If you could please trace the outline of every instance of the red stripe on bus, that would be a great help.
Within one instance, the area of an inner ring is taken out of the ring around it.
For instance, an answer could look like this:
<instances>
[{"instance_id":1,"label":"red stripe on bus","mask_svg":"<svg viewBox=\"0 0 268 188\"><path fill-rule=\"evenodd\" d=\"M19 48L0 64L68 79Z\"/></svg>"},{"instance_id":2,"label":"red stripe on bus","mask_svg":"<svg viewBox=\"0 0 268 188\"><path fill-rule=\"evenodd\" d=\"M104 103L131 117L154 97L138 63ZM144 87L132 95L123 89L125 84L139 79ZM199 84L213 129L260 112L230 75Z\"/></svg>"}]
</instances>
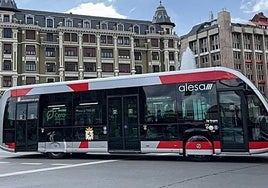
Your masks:
<instances>
[{"instance_id":1,"label":"red stripe on bus","mask_svg":"<svg viewBox=\"0 0 268 188\"><path fill-rule=\"evenodd\" d=\"M204 150L211 149L213 148L211 142L197 141L189 141L188 143L187 141L185 148L186 146L186 149L200 150Z\"/></svg>"},{"instance_id":2,"label":"red stripe on bus","mask_svg":"<svg viewBox=\"0 0 268 188\"><path fill-rule=\"evenodd\" d=\"M15 149L15 143L14 142L12 143L5 143L6 146L10 149Z\"/></svg>"},{"instance_id":3,"label":"red stripe on bus","mask_svg":"<svg viewBox=\"0 0 268 188\"><path fill-rule=\"evenodd\" d=\"M183 142L181 141L160 141L158 145L157 144L157 149L168 149L172 148L176 149L184 147L183 146Z\"/></svg>"},{"instance_id":4,"label":"red stripe on bus","mask_svg":"<svg viewBox=\"0 0 268 188\"><path fill-rule=\"evenodd\" d=\"M160 81L161 79L162 84L180 83L189 82L193 82L208 81L224 79L222 80L234 79L238 77L230 73L222 71L211 71L209 72L202 72L190 73L180 74L174 75L160 76Z\"/></svg>"},{"instance_id":5,"label":"red stripe on bus","mask_svg":"<svg viewBox=\"0 0 268 188\"><path fill-rule=\"evenodd\" d=\"M89 144L88 141L82 141L79 146L79 148L89 148Z\"/></svg>"},{"instance_id":6,"label":"red stripe on bus","mask_svg":"<svg viewBox=\"0 0 268 188\"><path fill-rule=\"evenodd\" d=\"M214 149L221 149L221 145L220 141L215 141L213 142L214 146Z\"/></svg>"},{"instance_id":7,"label":"red stripe on bus","mask_svg":"<svg viewBox=\"0 0 268 188\"><path fill-rule=\"evenodd\" d=\"M11 90L11 97L12 97L26 96L32 89L33 88L31 88L26 88L22 89L17 89Z\"/></svg>"},{"instance_id":8,"label":"red stripe on bus","mask_svg":"<svg viewBox=\"0 0 268 188\"><path fill-rule=\"evenodd\" d=\"M249 142L249 149L261 149L268 148L268 142Z\"/></svg>"},{"instance_id":9,"label":"red stripe on bus","mask_svg":"<svg viewBox=\"0 0 268 188\"><path fill-rule=\"evenodd\" d=\"M74 91L76 92L81 91L88 91L89 89L89 83L80 83L76 84L68 84L68 88L69 87Z\"/></svg>"}]
</instances>

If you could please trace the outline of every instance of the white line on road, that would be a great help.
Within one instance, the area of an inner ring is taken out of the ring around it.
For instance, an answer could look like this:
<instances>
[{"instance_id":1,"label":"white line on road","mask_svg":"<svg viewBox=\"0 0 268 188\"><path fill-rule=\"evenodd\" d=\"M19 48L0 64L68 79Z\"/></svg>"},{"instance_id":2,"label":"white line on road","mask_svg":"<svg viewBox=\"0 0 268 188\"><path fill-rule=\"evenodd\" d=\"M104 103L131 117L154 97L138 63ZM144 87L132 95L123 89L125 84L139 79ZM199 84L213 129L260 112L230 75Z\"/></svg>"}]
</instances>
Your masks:
<instances>
[{"instance_id":1,"label":"white line on road","mask_svg":"<svg viewBox=\"0 0 268 188\"><path fill-rule=\"evenodd\" d=\"M22 163L20 164L27 165L42 165L44 163Z\"/></svg>"},{"instance_id":2,"label":"white line on road","mask_svg":"<svg viewBox=\"0 0 268 188\"><path fill-rule=\"evenodd\" d=\"M53 166L66 166L70 164L62 164L56 163L54 164L50 164Z\"/></svg>"},{"instance_id":3,"label":"white line on road","mask_svg":"<svg viewBox=\"0 0 268 188\"><path fill-rule=\"evenodd\" d=\"M33 170L21 171L10 173L0 174L0 178L14 176L28 174L40 172L50 171L63 169L79 167L93 165L99 164L110 163L120 161L118 160L106 160L102 161L92 162L76 164L72 165L64 166L54 167L38 169Z\"/></svg>"},{"instance_id":4,"label":"white line on road","mask_svg":"<svg viewBox=\"0 0 268 188\"><path fill-rule=\"evenodd\" d=\"M0 162L0 164L7 164L11 162L9 162Z\"/></svg>"}]
</instances>

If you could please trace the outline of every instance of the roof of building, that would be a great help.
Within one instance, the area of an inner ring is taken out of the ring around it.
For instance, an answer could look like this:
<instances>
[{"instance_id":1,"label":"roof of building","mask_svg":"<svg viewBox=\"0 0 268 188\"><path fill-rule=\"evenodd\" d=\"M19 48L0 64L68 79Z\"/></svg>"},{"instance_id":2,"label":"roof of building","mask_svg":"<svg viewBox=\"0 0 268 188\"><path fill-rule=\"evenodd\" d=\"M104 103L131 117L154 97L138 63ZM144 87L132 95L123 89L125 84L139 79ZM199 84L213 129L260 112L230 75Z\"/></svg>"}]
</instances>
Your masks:
<instances>
[{"instance_id":1,"label":"roof of building","mask_svg":"<svg viewBox=\"0 0 268 188\"><path fill-rule=\"evenodd\" d=\"M14 0L0 0L0 10L4 10L17 12L18 11L17 6Z\"/></svg>"},{"instance_id":2,"label":"roof of building","mask_svg":"<svg viewBox=\"0 0 268 188\"><path fill-rule=\"evenodd\" d=\"M170 17L169 17L165 8L162 4L161 0L160 2L160 5L158 6L154 16L153 17L152 23L153 23L161 25L170 25L174 27L175 27L175 24L171 22Z\"/></svg>"}]
</instances>

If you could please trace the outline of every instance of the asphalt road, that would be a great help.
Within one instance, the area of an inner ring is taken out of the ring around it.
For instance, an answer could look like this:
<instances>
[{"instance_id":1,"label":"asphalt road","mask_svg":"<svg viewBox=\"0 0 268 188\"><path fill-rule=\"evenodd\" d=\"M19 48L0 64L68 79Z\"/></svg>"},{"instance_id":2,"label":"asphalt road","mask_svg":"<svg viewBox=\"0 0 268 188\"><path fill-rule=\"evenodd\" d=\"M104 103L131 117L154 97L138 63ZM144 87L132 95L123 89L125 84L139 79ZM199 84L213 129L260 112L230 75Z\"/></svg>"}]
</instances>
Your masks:
<instances>
[{"instance_id":1,"label":"asphalt road","mask_svg":"<svg viewBox=\"0 0 268 188\"><path fill-rule=\"evenodd\" d=\"M263 155L251 157L232 157L216 158L209 162L191 162L184 158L175 156L151 155L140 156L134 155L123 156L115 155L73 155L67 158L58 160L50 159L42 155L34 153L24 153L16 154L0 151L0 187L15 188L45 188L49 187L66 188L83 188L87 187L94 188L181 188L219 188L223 187L234 188L253 188L260 187L264 188L268 186L268 155Z\"/></svg>"}]
</instances>

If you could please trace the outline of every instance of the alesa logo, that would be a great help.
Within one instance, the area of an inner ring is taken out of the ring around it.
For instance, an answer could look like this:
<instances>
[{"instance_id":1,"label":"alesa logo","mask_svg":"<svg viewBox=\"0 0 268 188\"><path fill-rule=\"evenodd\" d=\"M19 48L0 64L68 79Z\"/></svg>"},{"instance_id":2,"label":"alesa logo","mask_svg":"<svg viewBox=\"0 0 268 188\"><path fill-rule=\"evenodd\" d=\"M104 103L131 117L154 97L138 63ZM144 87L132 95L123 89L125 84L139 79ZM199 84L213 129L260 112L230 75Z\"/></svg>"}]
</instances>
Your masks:
<instances>
[{"instance_id":1,"label":"alesa logo","mask_svg":"<svg viewBox=\"0 0 268 188\"><path fill-rule=\"evenodd\" d=\"M211 83L206 83L208 84L203 83L197 84L189 84L187 83L183 85L179 85L178 89L180 92L193 91L204 91L211 90L213 86L213 84Z\"/></svg>"}]
</instances>

